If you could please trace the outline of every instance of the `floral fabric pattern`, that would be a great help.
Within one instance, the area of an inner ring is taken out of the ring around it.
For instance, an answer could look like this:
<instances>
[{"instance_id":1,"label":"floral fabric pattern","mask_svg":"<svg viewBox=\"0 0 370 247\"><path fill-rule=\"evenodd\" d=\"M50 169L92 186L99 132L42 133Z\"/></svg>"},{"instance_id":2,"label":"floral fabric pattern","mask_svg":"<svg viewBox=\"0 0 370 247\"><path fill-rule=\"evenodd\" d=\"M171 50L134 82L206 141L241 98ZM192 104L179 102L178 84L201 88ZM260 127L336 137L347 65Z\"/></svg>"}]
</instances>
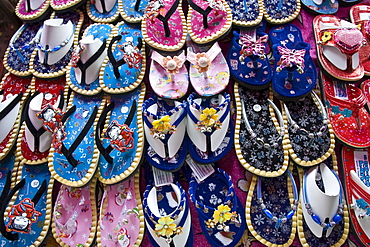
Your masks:
<instances>
[{"instance_id":1,"label":"floral fabric pattern","mask_svg":"<svg viewBox=\"0 0 370 247\"><path fill-rule=\"evenodd\" d=\"M232 12L233 20L238 21L246 22L253 21L257 19L260 11L259 9L259 5L257 0L253 1L237 0L226 0L230 7Z\"/></svg>"},{"instance_id":2,"label":"floral fabric pattern","mask_svg":"<svg viewBox=\"0 0 370 247\"><path fill-rule=\"evenodd\" d=\"M282 19L287 18L293 15L295 12L297 8L297 0L264 0L265 9L267 13L271 18L276 19Z\"/></svg>"}]
</instances>

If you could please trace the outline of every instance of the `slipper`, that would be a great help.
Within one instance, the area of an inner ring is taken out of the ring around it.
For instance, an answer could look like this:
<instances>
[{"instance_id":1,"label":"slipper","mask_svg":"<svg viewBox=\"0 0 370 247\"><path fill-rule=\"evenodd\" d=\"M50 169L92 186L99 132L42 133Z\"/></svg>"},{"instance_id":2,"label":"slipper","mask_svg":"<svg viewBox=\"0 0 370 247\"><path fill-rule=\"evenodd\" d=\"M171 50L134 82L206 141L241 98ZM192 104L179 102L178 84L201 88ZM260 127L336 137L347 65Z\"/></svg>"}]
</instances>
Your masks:
<instances>
[{"instance_id":1,"label":"slipper","mask_svg":"<svg viewBox=\"0 0 370 247\"><path fill-rule=\"evenodd\" d=\"M71 93L68 109L66 113L61 112L49 106L43 109L39 117L44 119L44 126L53 133L52 147L49 154L49 168L53 177L61 183L73 187L81 187L88 183L94 175L98 165L99 152L95 143L95 134L97 122L102 111L105 105L106 97L99 96L89 97L77 94ZM55 116L48 122L50 114Z\"/></svg>"},{"instance_id":2,"label":"slipper","mask_svg":"<svg viewBox=\"0 0 370 247\"><path fill-rule=\"evenodd\" d=\"M327 246L330 242L330 246L334 246L338 247L344 244L349 234L349 216L347 207L341 183L337 173L337 161L334 152L333 155L322 163L307 170L299 168L300 182L301 183L300 200L297 213L298 221L298 225L297 229L299 240L303 247L314 246Z\"/></svg>"},{"instance_id":3,"label":"slipper","mask_svg":"<svg viewBox=\"0 0 370 247\"><path fill-rule=\"evenodd\" d=\"M264 19L270 23L275 24L283 24L294 20L298 15L300 13L301 5L300 1L296 0L291 0L287 1L281 0L278 1L274 0L263 0L262 6L264 17Z\"/></svg>"},{"instance_id":4,"label":"slipper","mask_svg":"<svg viewBox=\"0 0 370 247\"><path fill-rule=\"evenodd\" d=\"M208 44L221 38L227 34L231 28L232 22L232 15L231 10L228 4L225 0L205 0L207 1L199 0L188 0L189 8L187 19L187 29L188 33L193 41L198 44Z\"/></svg>"},{"instance_id":5,"label":"slipper","mask_svg":"<svg viewBox=\"0 0 370 247\"><path fill-rule=\"evenodd\" d=\"M111 95L101 115L97 124L97 129L95 133L95 141L100 154L98 165L99 167L98 175L101 182L105 184L113 184L127 178L133 174L137 169L141 160L144 146L144 137L142 123L142 117L141 106L143 105L145 93L145 85L143 85L130 92L120 95Z\"/></svg>"},{"instance_id":6,"label":"slipper","mask_svg":"<svg viewBox=\"0 0 370 247\"><path fill-rule=\"evenodd\" d=\"M110 24L92 24L85 29L85 30L82 38L73 53L71 62L68 65L66 74L67 82L71 89L80 94L89 95L95 95L101 92L102 89L99 83L99 72L107 54L107 48L110 41L110 33L114 26Z\"/></svg>"},{"instance_id":7,"label":"slipper","mask_svg":"<svg viewBox=\"0 0 370 247\"><path fill-rule=\"evenodd\" d=\"M313 13L314 15L321 14L334 14L338 12L339 6L338 0L302 0L301 2L305 8L309 13Z\"/></svg>"},{"instance_id":8,"label":"slipper","mask_svg":"<svg viewBox=\"0 0 370 247\"><path fill-rule=\"evenodd\" d=\"M151 57L152 61L151 62L149 76L149 81L153 91L159 96L165 99L178 99L183 97L187 93L189 84L189 78L188 71L184 64L186 60L185 51L183 51L177 56L168 56L164 57L153 49Z\"/></svg>"},{"instance_id":9,"label":"slipper","mask_svg":"<svg viewBox=\"0 0 370 247\"><path fill-rule=\"evenodd\" d=\"M193 93L188 97L187 118L187 133L191 141L188 143L188 149L191 156L196 162L203 163L212 163L217 161L226 155L233 145L234 129L230 108L230 95L226 93L218 95L212 98L202 99Z\"/></svg>"},{"instance_id":10,"label":"slipper","mask_svg":"<svg viewBox=\"0 0 370 247\"><path fill-rule=\"evenodd\" d=\"M364 68L360 62L359 51L363 43L363 35L355 24L342 20L335 16L331 15L321 15L315 17L313 21L314 35L316 43L317 56L319 63L325 72L337 79L345 81L359 81L364 75Z\"/></svg>"},{"instance_id":11,"label":"slipper","mask_svg":"<svg viewBox=\"0 0 370 247\"><path fill-rule=\"evenodd\" d=\"M42 27L36 35L36 43L37 49L35 49L31 56L30 65L30 70L34 76L44 79L50 78L61 77L66 73L68 64L71 59L73 50L78 43L78 38L84 17L82 12L78 10L79 11L71 11L64 14L56 14L52 15L51 19L45 21Z\"/></svg>"},{"instance_id":12,"label":"slipper","mask_svg":"<svg viewBox=\"0 0 370 247\"><path fill-rule=\"evenodd\" d=\"M18 154L22 159L23 163L31 165L41 164L47 162L52 140L52 134L43 127L43 121L37 117L39 112L49 105L51 105L56 109L63 111L65 111L66 105L68 101L68 88L65 89L65 77L61 77L60 79L50 80L41 80L34 77L30 86L31 92L35 92L24 102L22 117L24 122L21 129L17 145Z\"/></svg>"},{"instance_id":13,"label":"slipper","mask_svg":"<svg viewBox=\"0 0 370 247\"><path fill-rule=\"evenodd\" d=\"M66 13L72 11L77 8L84 3L85 3L85 0L51 0L50 4L53 10L60 13Z\"/></svg>"},{"instance_id":14,"label":"slipper","mask_svg":"<svg viewBox=\"0 0 370 247\"><path fill-rule=\"evenodd\" d=\"M60 245L64 247L85 246L90 246L92 243L95 237L97 225L97 209L95 196L95 192L97 180L95 176L90 183L85 186L80 188L70 187L65 185L61 185L54 207L52 227L53 236L58 243Z\"/></svg>"},{"instance_id":15,"label":"slipper","mask_svg":"<svg viewBox=\"0 0 370 247\"><path fill-rule=\"evenodd\" d=\"M288 145L290 156L294 162L301 166L312 166L320 163L329 157L334 152L335 144L335 138L333 133L333 129L329 121L329 119L324 106L316 94L313 91L311 94L299 101L282 103L284 121L284 125L287 127L289 136Z\"/></svg>"},{"instance_id":16,"label":"slipper","mask_svg":"<svg viewBox=\"0 0 370 247\"><path fill-rule=\"evenodd\" d=\"M363 93L367 99L367 105L369 110L370 106L370 80L366 80L361 83L361 88L363 92Z\"/></svg>"},{"instance_id":17,"label":"slipper","mask_svg":"<svg viewBox=\"0 0 370 247\"><path fill-rule=\"evenodd\" d=\"M114 185L105 185L104 192L100 209L99 227L97 227L97 237L98 246L120 247L125 246L140 246L143 239L144 231L144 218L143 207L141 198L141 194L139 190L140 180L138 170L133 177Z\"/></svg>"},{"instance_id":18,"label":"slipper","mask_svg":"<svg viewBox=\"0 0 370 247\"><path fill-rule=\"evenodd\" d=\"M332 80L324 75L322 75L322 87L324 91L326 100L328 114L333 127L334 132L337 138L346 145L356 148L363 148L370 147L370 115L364 107L367 102L367 100L361 89L354 86L354 85Z\"/></svg>"},{"instance_id":19,"label":"slipper","mask_svg":"<svg viewBox=\"0 0 370 247\"><path fill-rule=\"evenodd\" d=\"M52 192L54 180L51 176L46 163L35 166L31 166L20 163L18 169L17 184L9 191L3 191L4 198L1 198L3 202L0 213L0 230L2 235L0 238L1 243L6 246L39 246L45 238L51 225L52 203Z\"/></svg>"},{"instance_id":20,"label":"slipper","mask_svg":"<svg viewBox=\"0 0 370 247\"><path fill-rule=\"evenodd\" d=\"M21 117L22 113L23 103L26 99L29 91L28 87L31 83L31 79L27 79L18 77L9 73L7 73L2 80L0 94L0 160L4 159L15 144L18 137L18 134L22 121Z\"/></svg>"},{"instance_id":21,"label":"slipper","mask_svg":"<svg viewBox=\"0 0 370 247\"><path fill-rule=\"evenodd\" d=\"M370 199L369 198L370 192L369 188L370 184L369 173L369 149L356 150L348 147L342 147L342 156L343 168L345 176L344 175L346 197L350 206L350 215L353 229L357 236L365 246L370 242L369 220L368 219L369 215L368 211Z\"/></svg>"},{"instance_id":22,"label":"slipper","mask_svg":"<svg viewBox=\"0 0 370 247\"><path fill-rule=\"evenodd\" d=\"M36 35L38 31L42 25L42 23L36 23L34 24L23 24L13 36L9 42L9 45L5 53L3 63L5 68L11 73L18 76L23 77L27 77L32 75L29 65L32 52L33 52L36 47Z\"/></svg>"},{"instance_id":23,"label":"slipper","mask_svg":"<svg viewBox=\"0 0 370 247\"><path fill-rule=\"evenodd\" d=\"M133 23L137 23L141 22L144 16L146 6L148 5L149 1L150 0L137 0L133 1L127 0L121 0L122 2L122 7L120 13L122 17L126 22Z\"/></svg>"},{"instance_id":24,"label":"slipper","mask_svg":"<svg viewBox=\"0 0 370 247\"><path fill-rule=\"evenodd\" d=\"M176 0L150 0L145 10L141 28L145 42L154 49L165 51L176 51L182 48L185 43L186 35L186 20L182 8L182 1Z\"/></svg>"},{"instance_id":25,"label":"slipper","mask_svg":"<svg viewBox=\"0 0 370 247\"><path fill-rule=\"evenodd\" d=\"M90 19L95 22L104 23L110 23L116 21L120 15L120 10L122 7L122 1L120 0L101 0L103 1L97 0L99 1L93 0L88 0L86 5L87 13Z\"/></svg>"},{"instance_id":26,"label":"slipper","mask_svg":"<svg viewBox=\"0 0 370 247\"><path fill-rule=\"evenodd\" d=\"M186 135L186 131L187 121L186 117L187 111L187 101L180 102L176 101L163 100L153 97L145 101L143 105L144 132L148 145L147 152L145 152L145 157L148 162L155 167L161 170L168 171L176 171L180 169L184 162L187 154L187 149L188 141Z\"/></svg>"},{"instance_id":27,"label":"slipper","mask_svg":"<svg viewBox=\"0 0 370 247\"><path fill-rule=\"evenodd\" d=\"M289 169L283 175L273 178L266 178L254 175L251 182L246 202L246 220L249 231L258 241L267 246L289 246L292 244L295 237L297 221L296 212L299 200L298 199L298 192L293 175Z\"/></svg>"},{"instance_id":28,"label":"slipper","mask_svg":"<svg viewBox=\"0 0 370 247\"><path fill-rule=\"evenodd\" d=\"M262 21L263 17L262 1L258 0L250 1L240 1L226 0L231 10L232 16L232 24L239 27L252 27L257 25Z\"/></svg>"},{"instance_id":29,"label":"slipper","mask_svg":"<svg viewBox=\"0 0 370 247\"><path fill-rule=\"evenodd\" d=\"M211 47L201 47L196 45L188 39L187 44L187 59L190 63L189 73L190 81L196 93L202 97L206 97L213 96L223 91L227 86L229 82L230 74L229 68L227 64L226 60L218 43L214 43Z\"/></svg>"},{"instance_id":30,"label":"slipper","mask_svg":"<svg viewBox=\"0 0 370 247\"><path fill-rule=\"evenodd\" d=\"M15 9L15 14L16 14L18 18L25 22L36 22L44 19L50 12L50 4L51 0L19 0Z\"/></svg>"},{"instance_id":31,"label":"slipper","mask_svg":"<svg viewBox=\"0 0 370 247\"><path fill-rule=\"evenodd\" d=\"M124 22L120 22L112 29L111 34L112 38L109 44L107 52L108 55L104 61L100 71L100 78L99 76L100 85L106 93L115 94L125 93L134 89L139 86L142 81L145 74L146 64L145 45L142 41L140 26L127 24Z\"/></svg>"},{"instance_id":32,"label":"slipper","mask_svg":"<svg viewBox=\"0 0 370 247\"><path fill-rule=\"evenodd\" d=\"M310 45L303 41L303 37L300 30L297 26L290 24L282 26L278 26L271 29L269 34L273 52L274 60L274 73L272 81L273 90L276 97L281 100L286 101L297 100L309 94L315 86L317 77L316 72L316 68L312 59L310 56Z\"/></svg>"},{"instance_id":33,"label":"slipper","mask_svg":"<svg viewBox=\"0 0 370 247\"><path fill-rule=\"evenodd\" d=\"M194 203L202 231L208 242L213 246L236 246L240 239L241 239L246 228L246 222L244 208L237 196L232 182L232 178L224 171L218 168L217 168L214 173L201 182L198 183L194 176L191 179L189 185L189 193L191 201Z\"/></svg>"},{"instance_id":34,"label":"slipper","mask_svg":"<svg viewBox=\"0 0 370 247\"><path fill-rule=\"evenodd\" d=\"M267 34L258 29L254 29L250 31L242 30L238 33L237 31L233 31L233 38L231 42L227 57L227 61L230 69L231 75L235 81L236 81L241 85L253 89L264 89L268 87L272 76L272 70L266 54L266 48L265 46L268 39Z\"/></svg>"},{"instance_id":35,"label":"slipper","mask_svg":"<svg viewBox=\"0 0 370 247\"><path fill-rule=\"evenodd\" d=\"M267 177L274 177L282 175L287 169L289 162L289 153L287 143L288 136L285 130L283 118L279 110L273 102L273 97L272 93L269 89L261 91L254 91L241 87L236 83L234 87L234 91L237 109L237 119L234 138L236 154L241 165L249 171L257 175Z\"/></svg>"}]
</instances>

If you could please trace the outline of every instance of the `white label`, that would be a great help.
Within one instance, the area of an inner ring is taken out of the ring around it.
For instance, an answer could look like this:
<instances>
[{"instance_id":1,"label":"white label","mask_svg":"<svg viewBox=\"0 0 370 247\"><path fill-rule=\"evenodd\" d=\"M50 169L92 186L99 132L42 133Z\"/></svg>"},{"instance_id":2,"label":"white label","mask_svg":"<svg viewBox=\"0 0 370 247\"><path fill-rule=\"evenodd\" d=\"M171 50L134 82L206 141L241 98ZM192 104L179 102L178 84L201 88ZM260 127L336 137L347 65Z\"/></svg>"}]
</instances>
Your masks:
<instances>
[{"instance_id":1,"label":"white label","mask_svg":"<svg viewBox=\"0 0 370 247\"><path fill-rule=\"evenodd\" d=\"M326 22L330 21L330 18L328 17L322 17L322 21Z\"/></svg>"},{"instance_id":2,"label":"white label","mask_svg":"<svg viewBox=\"0 0 370 247\"><path fill-rule=\"evenodd\" d=\"M155 186L159 187L160 186L168 185L172 183L173 183L173 179L172 172L163 171L158 169L154 167L152 167L153 171L154 180Z\"/></svg>"},{"instance_id":3,"label":"white label","mask_svg":"<svg viewBox=\"0 0 370 247\"><path fill-rule=\"evenodd\" d=\"M334 81L333 86L334 84L334 89L335 97L338 98L345 100L348 100L347 88L345 83L341 83L341 82Z\"/></svg>"},{"instance_id":4,"label":"white label","mask_svg":"<svg viewBox=\"0 0 370 247\"><path fill-rule=\"evenodd\" d=\"M368 13L364 12L366 13L359 13L359 16L361 21L366 20L370 20L370 13Z\"/></svg>"},{"instance_id":5,"label":"white label","mask_svg":"<svg viewBox=\"0 0 370 247\"><path fill-rule=\"evenodd\" d=\"M186 159L186 162L192 170L195 177L198 182L204 181L205 179L214 173L214 171L213 164L203 164L201 165L197 163L192 159L190 155L188 155Z\"/></svg>"}]
</instances>

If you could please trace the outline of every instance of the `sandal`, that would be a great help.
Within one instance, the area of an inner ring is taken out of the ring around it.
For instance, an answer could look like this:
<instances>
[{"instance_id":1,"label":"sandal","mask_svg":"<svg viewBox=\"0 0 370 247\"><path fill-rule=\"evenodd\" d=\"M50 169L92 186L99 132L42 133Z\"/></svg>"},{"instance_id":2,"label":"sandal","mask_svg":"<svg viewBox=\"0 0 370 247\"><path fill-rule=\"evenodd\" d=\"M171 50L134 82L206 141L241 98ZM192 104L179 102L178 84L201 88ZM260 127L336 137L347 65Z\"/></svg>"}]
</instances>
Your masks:
<instances>
[{"instance_id":1,"label":"sandal","mask_svg":"<svg viewBox=\"0 0 370 247\"><path fill-rule=\"evenodd\" d=\"M19 0L16 7L15 12L15 13L22 21L27 22L36 22L45 19L50 13L51 7L50 9L50 4L51 0Z\"/></svg>"},{"instance_id":2,"label":"sandal","mask_svg":"<svg viewBox=\"0 0 370 247\"><path fill-rule=\"evenodd\" d=\"M120 12L123 19L128 22L131 23L137 23L141 22L144 17L145 9L149 2L149 0L138 0L134 1L126 0L121 0L122 2L122 7Z\"/></svg>"},{"instance_id":3,"label":"sandal","mask_svg":"<svg viewBox=\"0 0 370 247\"><path fill-rule=\"evenodd\" d=\"M240 1L226 0L231 10L233 20L232 21L233 25L241 27L252 27L257 25L262 21L263 17L262 1L258 0L248 1Z\"/></svg>"},{"instance_id":4,"label":"sandal","mask_svg":"<svg viewBox=\"0 0 370 247\"><path fill-rule=\"evenodd\" d=\"M301 9L301 5L300 1L296 0L291 0L287 1L281 0L278 1L274 0L263 0L262 7L264 15L264 19L270 23L275 24L282 24L293 21L298 15L299 14Z\"/></svg>"},{"instance_id":5,"label":"sandal","mask_svg":"<svg viewBox=\"0 0 370 247\"><path fill-rule=\"evenodd\" d=\"M111 23L117 20L120 15L120 11L122 7L122 1L120 0L89 0L86 5L87 13L90 19L95 22L104 23Z\"/></svg>"}]
</instances>

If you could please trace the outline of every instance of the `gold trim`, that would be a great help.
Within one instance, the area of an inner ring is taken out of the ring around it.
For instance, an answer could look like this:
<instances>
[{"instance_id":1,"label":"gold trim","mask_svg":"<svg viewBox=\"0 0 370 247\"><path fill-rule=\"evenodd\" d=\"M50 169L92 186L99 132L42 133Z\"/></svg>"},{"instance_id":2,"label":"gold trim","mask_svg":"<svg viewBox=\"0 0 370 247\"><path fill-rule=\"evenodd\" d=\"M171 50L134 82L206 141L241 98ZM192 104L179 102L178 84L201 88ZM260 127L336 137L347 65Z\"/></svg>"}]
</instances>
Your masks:
<instances>
[{"instance_id":1,"label":"gold trim","mask_svg":"<svg viewBox=\"0 0 370 247\"><path fill-rule=\"evenodd\" d=\"M4 55L3 64L6 70L10 72L10 73L20 77L25 77L32 76L32 74L30 70L30 65L29 68L27 71L18 71L11 68L8 64L8 58L10 51L10 46L8 46L6 50Z\"/></svg>"},{"instance_id":2,"label":"gold trim","mask_svg":"<svg viewBox=\"0 0 370 247\"><path fill-rule=\"evenodd\" d=\"M259 12L258 16L255 20L251 21L238 21L233 18L232 23L234 25L240 27L252 27L256 26L260 24L263 18L263 9L262 4L263 6L263 0L258 0Z\"/></svg>"},{"instance_id":3,"label":"gold trim","mask_svg":"<svg viewBox=\"0 0 370 247\"><path fill-rule=\"evenodd\" d=\"M113 22L118 19L121 10L120 5L122 5L122 4L121 0L118 0L118 7L116 12L112 17L108 18L100 18L96 17L92 14L90 5L91 1L89 0L88 0L86 4L86 11L90 19L95 22L104 23L109 23Z\"/></svg>"},{"instance_id":4,"label":"gold trim","mask_svg":"<svg viewBox=\"0 0 370 247\"><path fill-rule=\"evenodd\" d=\"M67 3L62 5L58 5L54 4L54 1L51 1L50 6L56 11L60 11L69 9L74 7L79 4L79 3L83 1L84 0L72 0Z\"/></svg>"},{"instance_id":5,"label":"gold trim","mask_svg":"<svg viewBox=\"0 0 370 247\"><path fill-rule=\"evenodd\" d=\"M24 15L19 12L19 9L22 3L24 3L26 0L22 1L18 1L17 5L15 9L15 13L17 16L17 17L26 22L34 20L40 17L42 17L43 14L45 14L49 7L51 2L51 0L45 0L45 1L42 7L37 10L37 12L31 15Z\"/></svg>"},{"instance_id":6,"label":"gold trim","mask_svg":"<svg viewBox=\"0 0 370 247\"><path fill-rule=\"evenodd\" d=\"M297 1L297 6L296 10L293 14L288 17L286 17L282 19L275 19L269 16L265 7L264 1L262 1L262 3L261 8L262 6L264 16L267 22L274 24L278 24L276 25L287 23L292 21L297 17L300 12L301 8L301 2L298 0Z\"/></svg>"}]
</instances>

